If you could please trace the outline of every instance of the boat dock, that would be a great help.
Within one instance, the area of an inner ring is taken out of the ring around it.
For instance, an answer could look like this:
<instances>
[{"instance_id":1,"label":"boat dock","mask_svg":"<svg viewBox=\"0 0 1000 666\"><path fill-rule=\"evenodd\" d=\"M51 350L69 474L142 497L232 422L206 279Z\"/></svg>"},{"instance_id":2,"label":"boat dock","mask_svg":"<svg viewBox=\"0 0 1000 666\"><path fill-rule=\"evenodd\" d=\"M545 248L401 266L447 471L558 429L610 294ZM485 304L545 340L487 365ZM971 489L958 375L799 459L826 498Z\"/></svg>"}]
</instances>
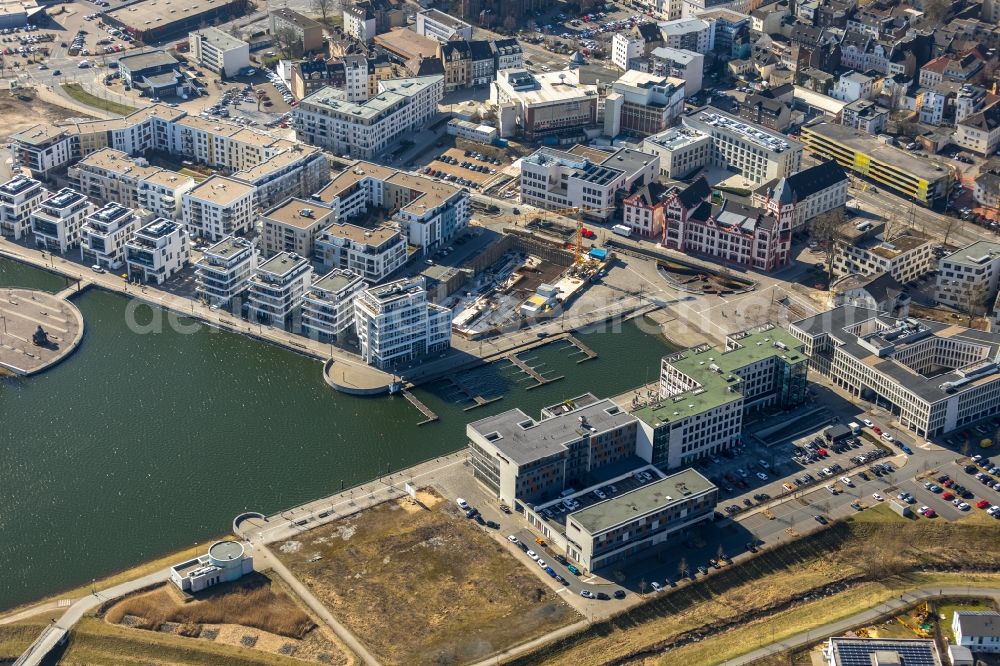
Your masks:
<instances>
[{"instance_id":1,"label":"boat dock","mask_svg":"<svg viewBox=\"0 0 1000 666\"><path fill-rule=\"evenodd\" d=\"M479 394L477 390L466 383L459 374L455 374L447 378L450 383L463 395L470 401L475 404L465 407L463 411L469 411L476 408L487 405L502 399L503 395L488 399Z\"/></svg>"},{"instance_id":2,"label":"boat dock","mask_svg":"<svg viewBox=\"0 0 1000 666\"><path fill-rule=\"evenodd\" d=\"M401 392L405 399L420 411L425 417L425 419L417 424L419 426L434 422L439 420L439 416L429 408L408 390L404 389Z\"/></svg>"},{"instance_id":3,"label":"boat dock","mask_svg":"<svg viewBox=\"0 0 1000 666\"><path fill-rule=\"evenodd\" d=\"M595 351L585 344L572 334L567 334L566 339L582 353L586 356L585 357L576 361L578 364L597 358L598 355Z\"/></svg>"},{"instance_id":4,"label":"boat dock","mask_svg":"<svg viewBox=\"0 0 1000 666\"><path fill-rule=\"evenodd\" d=\"M509 354L506 358L523 372L533 379L537 382L534 386L530 386L525 390L531 390L547 384L565 378L562 376L551 378L546 378L522 360L515 354Z\"/></svg>"}]
</instances>

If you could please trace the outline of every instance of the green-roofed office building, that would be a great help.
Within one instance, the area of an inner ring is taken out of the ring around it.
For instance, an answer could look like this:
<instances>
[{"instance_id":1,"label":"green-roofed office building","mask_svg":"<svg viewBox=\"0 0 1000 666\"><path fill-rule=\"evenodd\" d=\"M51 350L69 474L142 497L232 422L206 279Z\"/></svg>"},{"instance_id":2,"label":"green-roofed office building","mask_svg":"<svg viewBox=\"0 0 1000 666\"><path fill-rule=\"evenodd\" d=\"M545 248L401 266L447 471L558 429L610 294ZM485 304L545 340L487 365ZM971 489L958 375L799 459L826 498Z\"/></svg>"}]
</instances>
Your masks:
<instances>
[{"instance_id":1,"label":"green-roofed office building","mask_svg":"<svg viewBox=\"0 0 1000 666\"><path fill-rule=\"evenodd\" d=\"M661 360L659 395L646 403L637 395L631 405L623 405L641 422L636 454L664 470L688 465L699 459L739 445L744 413L766 407L789 408L801 404L806 397L808 360L801 342L785 331L767 325L730 335L724 351L705 345L670 355Z\"/></svg>"}]
</instances>

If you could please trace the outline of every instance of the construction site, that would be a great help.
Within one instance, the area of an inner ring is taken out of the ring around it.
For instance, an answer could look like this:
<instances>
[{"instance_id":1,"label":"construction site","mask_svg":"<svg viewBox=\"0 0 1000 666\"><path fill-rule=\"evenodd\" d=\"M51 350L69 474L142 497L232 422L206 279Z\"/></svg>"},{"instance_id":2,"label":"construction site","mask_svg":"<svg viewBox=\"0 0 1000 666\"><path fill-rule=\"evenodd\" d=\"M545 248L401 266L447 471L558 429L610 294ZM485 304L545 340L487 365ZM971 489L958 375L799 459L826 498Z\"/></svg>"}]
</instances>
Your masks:
<instances>
[{"instance_id":1,"label":"construction site","mask_svg":"<svg viewBox=\"0 0 1000 666\"><path fill-rule=\"evenodd\" d=\"M528 233L521 229L506 228L502 239L477 258L471 287L460 296L454 308L453 332L471 340L500 334L539 320L561 315L583 291L605 271L615 256L606 249L592 246L584 247L585 236L595 236L578 220L574 229L552 223L552 229L561 232L549 234ZM551 211L552 216L566 211ZM537 231L529 225L529 232ZM535 220L542 225L541 217Z\"/></svg>"}]
</instances>

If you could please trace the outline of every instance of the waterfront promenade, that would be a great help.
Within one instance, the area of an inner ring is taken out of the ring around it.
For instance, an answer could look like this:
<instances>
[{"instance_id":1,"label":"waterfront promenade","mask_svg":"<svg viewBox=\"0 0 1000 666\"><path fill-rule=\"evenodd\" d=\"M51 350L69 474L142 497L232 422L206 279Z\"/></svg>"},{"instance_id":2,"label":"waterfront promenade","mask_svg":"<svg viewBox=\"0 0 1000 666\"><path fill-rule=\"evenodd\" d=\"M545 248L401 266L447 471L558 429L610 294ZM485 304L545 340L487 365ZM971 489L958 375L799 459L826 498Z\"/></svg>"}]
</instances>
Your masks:
<instances>
[{"instance_id":1,"label":"waterfront promenade","mask_svg":"<svg viewBox=\"0 0 1000 666\"><path fill-rule=\"evenodd\" d=\"M41 372L58 363L74 351L83 337L84 327L83 317L78 309L61 295L53 295L42 291L12 288L4 288L0 297L0 368L21 376L26 376ZM34 336L39 326L46 333L46 341L40 345L35 343Z\"/></svg>"},{"instance_id":2,"label":"waterfront promenade","mask_svg":"<svg viewBox=\"0 0 1000 666\"><path fill-rule=\"evenodd\" d=\"M491 339L470 341L454 335L452 350L434 358L422 359L391 374L368 365L352 352L280 329L249 322L222 309L213 309L202 302L149 285L129 285L119 275L96 273L74 260L41 251L0 238L0 255L56 273L70 279L91 284L204 322L221 329L249 336L326 362L323 367L324 380L334 389L361 395L374 395L387 392L394 380L410 387L550 342L567 333L615 319L626 319L658 309L663 305L642 295L618 294L609 299L584 298L566 315L529 326ZM63 293L72 292L75 287L68 287Z\"/></svg>"},{"instance_id":3,"label":"waterfront promenade","mask_svg":"<svg viewBox=\"0 0 1000 666\"><path fill-rule=\"evenodd\" d=\"M149 285L139 286L127 284L120 276L107 273L95 273L85 266L65 258L16 244L5 238L0 238L0 256L5 256L56 273L73 280L86 280L96 286L190 317L195 318L222 329L246 335L319 359L333 358L342 373L347 373L346 382L363 389L388 388L393 377L364 363L356 356L325 343L292 334L284 330L248 322L222 309L213 309L202 303Z\"/></svg>"}]
</instances>

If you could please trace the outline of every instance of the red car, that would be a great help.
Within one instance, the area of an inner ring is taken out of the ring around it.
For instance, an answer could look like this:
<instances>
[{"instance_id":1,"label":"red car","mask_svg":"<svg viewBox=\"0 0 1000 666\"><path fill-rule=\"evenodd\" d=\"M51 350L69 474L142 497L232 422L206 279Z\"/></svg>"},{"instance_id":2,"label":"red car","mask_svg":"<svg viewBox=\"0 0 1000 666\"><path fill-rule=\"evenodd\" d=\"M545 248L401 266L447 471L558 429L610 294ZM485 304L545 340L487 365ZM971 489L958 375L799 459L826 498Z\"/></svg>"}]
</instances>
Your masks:
<instances>
[{"instance_id":1,"label":"red car","mask_svg":"<svg viewBox=\"0 0 1000 666\"><path fill-rule=\"evenodd\" d=\"M827 450L823 448L819 448L816 453L820 456L822 457L826 457L829 455Z\"/></svg>"},{"instance_id":2,"label":"red car","mask_svg":"<svg viewBox=\"0 0 1000 666\"><path fill-rule=\"evenodd\" d=\"M987 499L982 499L976 503L976 507L980 509L985 509L992 505L990 503Z\"/></svg>"},{"instance_id":3,"label":"red car","mask_svg":"<svg viewBox=\"0 0 1000 666\"><path fill-rule=\"evenodd\" d=\"M936 517L936 513L934 509L933 508L929 508L923 515L927 518L932 518Z\"/></svg>"},{"instance_id":4,"label":"red car","mask_svg":"<svg viewBox=\"0 0 1000 666\"><path fill-rule=\"evenodd\" d=\"M942 496L942 499L949 501L951 501L955 496L953 493L949 492L944 492Z\"/></svg>"},{"instance_id":5,"label":"red car","mask_svg":"<svg viewBox=\"0 0 1000 666\"><path fill-rule=\"evenodd\" d=\"M948 480L944 481L942 485L945 487L950 488L955 485L955 481L951 479L946 479Z\"/></svg>"},{"instance_id":6,"label":"red car","mask_svg":"<svg viewBox=\"0 0 1000 666\"><path fill-rule=\"evenodd\" d=\"M876 435L880 435L882 431L881 430L878 426L874 426L873 429L873 430Z\"/></svg>"}]
</instances>

